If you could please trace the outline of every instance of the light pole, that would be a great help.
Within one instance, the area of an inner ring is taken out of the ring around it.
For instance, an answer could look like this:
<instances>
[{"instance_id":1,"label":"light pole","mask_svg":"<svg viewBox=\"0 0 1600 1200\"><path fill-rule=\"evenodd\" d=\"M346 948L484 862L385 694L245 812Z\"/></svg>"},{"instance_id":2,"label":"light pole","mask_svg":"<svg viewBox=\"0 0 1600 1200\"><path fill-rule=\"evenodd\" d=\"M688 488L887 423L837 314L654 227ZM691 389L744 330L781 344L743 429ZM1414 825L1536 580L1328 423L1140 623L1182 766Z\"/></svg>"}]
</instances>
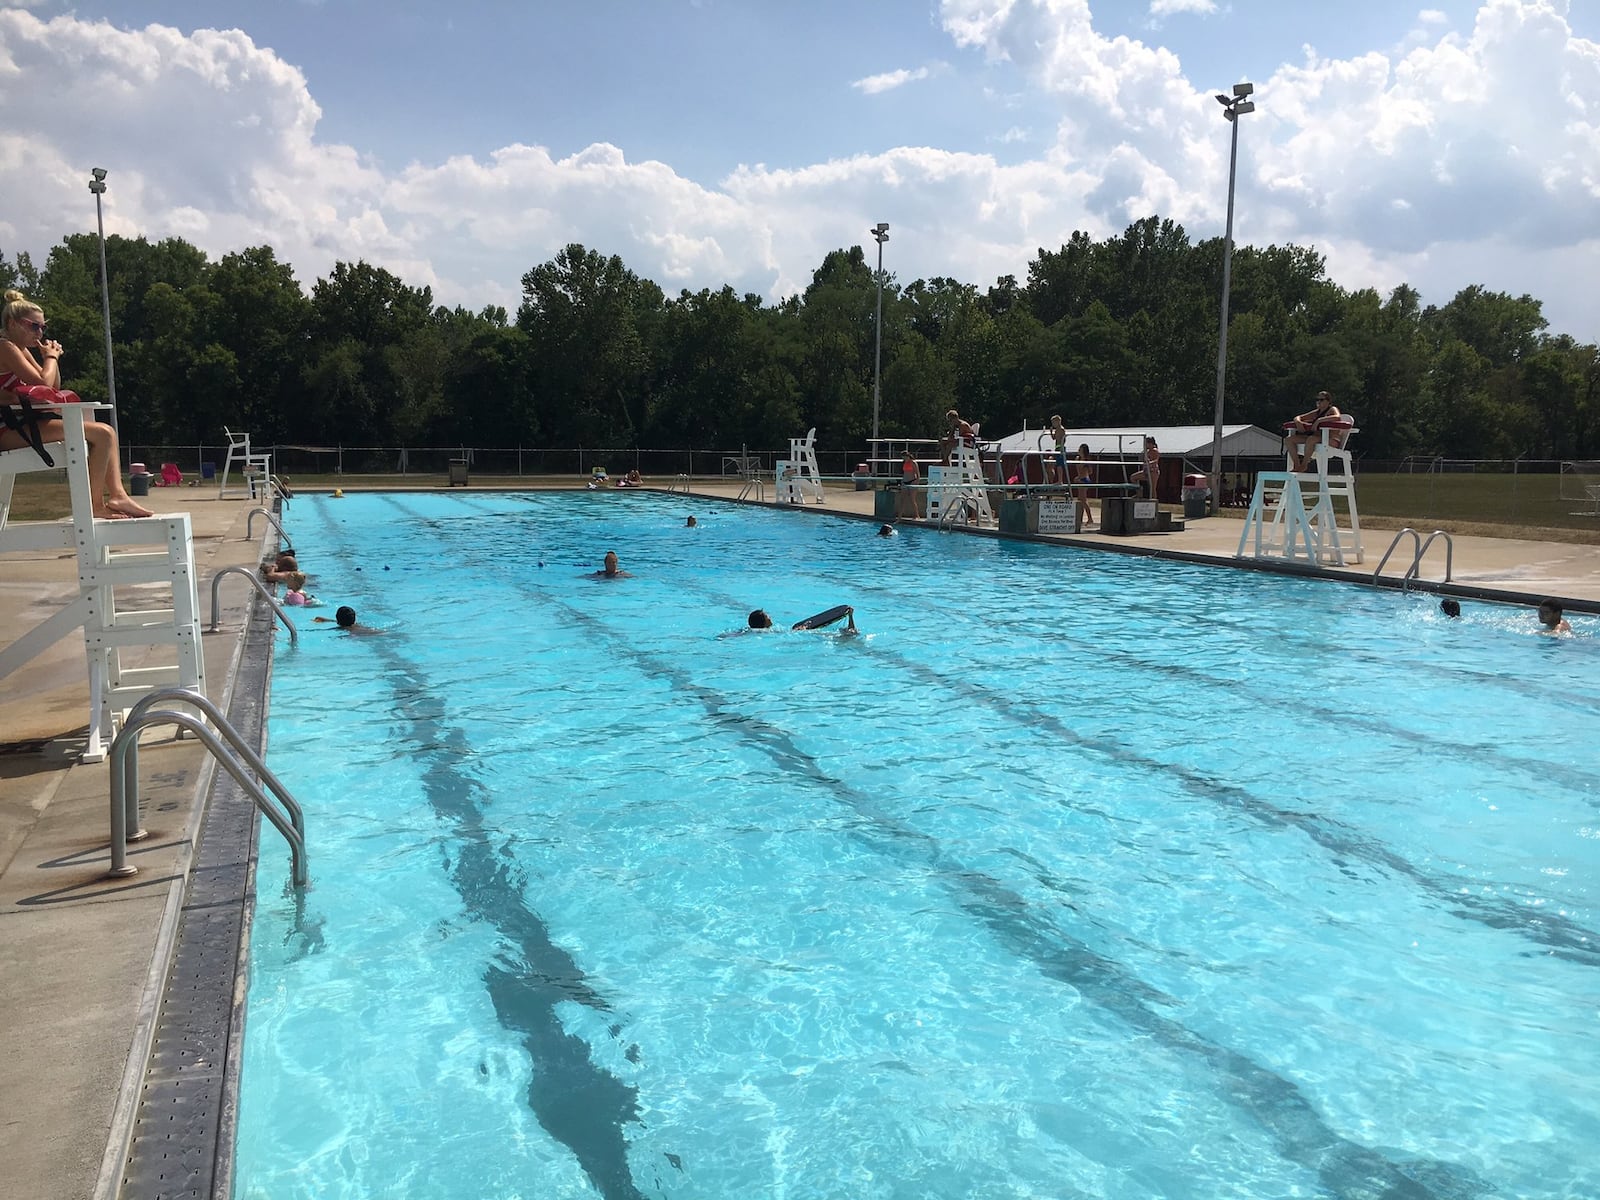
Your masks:
<instances>
[{"instance_id":1,"label":"light pole","mask_svg":"<svg viewBox=\"0 0 1600 1200\"><path fill-rule=\"evenodd\" d=\"M112 428L117 428L116 401L108 282L101 196L106 192L106 170L97 167L91 169L92 178L88 186L90 191L95 195L99 241L100 273L102 297L108 402L110 406Z\"/></svg>"},{"instance_id":2,"label":"light pole","mask_svg":"<svg viewBox=\"0 0 1600 1200\"><path fill-rule=\"evenodd\" d=\"M888 239L889 224L880 222L869 231L878 242L877 303L875 325L876 336L874 374L872 439L876 443L879 439L879 427L881 396L880 380L881 370L883 272L883 245Z\"/></svg>"},{"instance_id":3,"label":"light pole","mask_svg":"<svg viewBox=\"0 0 1600 1200\"><path fill-rule=\"evenodd\" d=\"M1214 97L1224 108L1224 116L1232 125L1221 303L1221 309L1215 402L1210 511L1215 516L1220 502L1222 480L1221 465L1221 445L1223 433L1224 399L1233 239L1234 192L1238 139L1238 117L1254 111L1256 105L1247 99L1253 92L1253 86L1246 81L1233 85L1231 97L1219 93Z\"/></svg>"}]
</instances>

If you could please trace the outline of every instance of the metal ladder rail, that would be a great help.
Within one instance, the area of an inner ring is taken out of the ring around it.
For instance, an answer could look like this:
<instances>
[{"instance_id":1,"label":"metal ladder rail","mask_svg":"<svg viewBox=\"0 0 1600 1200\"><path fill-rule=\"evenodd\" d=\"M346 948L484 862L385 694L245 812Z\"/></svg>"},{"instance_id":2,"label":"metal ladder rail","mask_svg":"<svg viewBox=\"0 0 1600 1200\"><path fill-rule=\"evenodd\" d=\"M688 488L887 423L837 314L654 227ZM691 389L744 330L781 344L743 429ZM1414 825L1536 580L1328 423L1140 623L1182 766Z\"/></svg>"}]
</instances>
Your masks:
<instances>
[{"instance_id":1,"label":"metal ladder rail","mask_svg":"<svg viewBox=\"0 0 1600 1200\"><path fill-rule=\"evenodd\" d=\"M250 510L247 516L247 531L244 540L250 540L253 536L253 522L256 515L261 514L277 532L284 546L284 553L293 553L291 540L280 524L267 508L257 507Z\"/></svg>"},{"instance_id":2,"label":"metal ladder rail","mask_svg":"<svg viewBox=\"0 0 1600 1200\"><path fill-rule=\"evenodd\" d=\"M138 734L149 725L175 724L194 733L290 845L294 886L304 888L307 884L304 816L301 806L263 760L250 748L213 703L197 693L178 687L151 692L133 707L111 747L109 762L110 778L111 865L108 877L130 877L139 869L127 863L127 843L149 836L139 825L138 774ZM190 704L204 713L204 720L189 712L154 707L168 701ZM261 787L263 782L281 804L273 805ZM256 775L253 779L239 762L241 758ZM229 755L223 741L235 752Z\"/></svg>"},{"instance_id":3,"label":"metal ladder rail","mask_svg":"<svg viewBox=\"0 0 1600 1200\"><path fill-rule=\"evenodd\" d=\"M223 568L214 573L211 580L211 621L207 631L215 633L219 623L219 597L221 580L224 576L236 574L247 578L268 603L277 617L289 631L291 646L297 646L298 634L295 626L271 592L249 567L235 565Z\"/></svg>"},{"instance_id":4,"label":"metal ladder rail","mask_svg":"<svg viewBox=\"0 0 1600 1200\"><path fill-rule=\"evenodd\" d=\"M1441 530L1435 530L1420 544L1412 565L1406 574L1405 580L1414 580L1418 578L1421 563L1429 548L1437 538L1444 537L1446 551L1446 568L1443 582L1451 582L1453 567L1453 540L1448 532Z\"/></svg>"},{"instance_id":5,"label":"metal ladder rail","mask_svg":"<svg viewBox=\"0 0 1600 1200\"><path fill-rule=\"evenodd\" d=\"M1395 536L1373 573L1372 582L1377 585L1383 568L1403 538L1408 534L1412 537L1415 549L1413 561L1413 567L1420 558L1421 548L1421 539L1416 530L1410 527L1403 527Z\"/></svg>"}]
</instances>

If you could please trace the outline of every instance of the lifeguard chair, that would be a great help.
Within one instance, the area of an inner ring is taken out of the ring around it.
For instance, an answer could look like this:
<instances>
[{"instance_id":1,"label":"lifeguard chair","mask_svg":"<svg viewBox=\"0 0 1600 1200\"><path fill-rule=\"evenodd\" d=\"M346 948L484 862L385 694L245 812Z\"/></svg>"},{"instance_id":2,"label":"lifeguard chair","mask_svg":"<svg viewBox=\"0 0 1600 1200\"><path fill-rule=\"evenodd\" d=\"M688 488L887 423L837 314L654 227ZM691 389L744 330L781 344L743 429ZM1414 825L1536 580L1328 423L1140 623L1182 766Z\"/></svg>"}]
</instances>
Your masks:
<instances>
[{"instance_id":1,"label":"lifeguard chair","mask_svg":"<svg viewBox=\"0 0 1600 1200\"><path fill-rule=\"evenodd\" d=\"M72 393L60 393L48 406L61 413L67 438L61 448L70 491L72 515L70 519L13 524L8 521L16 474L52 468L32 447L0 452L0 552L76 549L79 578L77 598L0 650L0 679L80 627L84 635L90 688L90 721L83 762L101 761L122 713L154 689L178 686L204 694L204 668L189 513L112 520L95 518L84 430L85 413L105 406L78 400ZM129 604L126 588L160 583L170 590L170 607L155 609ZM169 661L150 666L151 654ZM0 403L10 403L12 394L0 392ZM123 660L125 652L139 655L137 662Z\"/></svg>"},{"instance_id":2,"label":"lifeguard chair","mask_svg":"<svg viewBox=\"0 0 1600 1200\"><path fill-rule=\"evenodd\" d=\"M231 471L237 466L240 482L234 490L241 490L247 498L255 500L259 486L263 498L270 498L269 481L271 474L271 453L252 450L250 433L235 433L224 426L224 434L228 442L227 452L220 478L218 499L230 498L230 490L228 480Z\"/></svg>"},{"instance_id":3,"label":"lifeguard chair","mask_svg":"<svg viewBox=\"0 0 1600 1200\"><path fill-rule=\"evenodd\" d=\"M1296 472L1286 438L1285 471L1259 474L1236 555L1243 558L1253 535L1255 558L1280 557L1292 560L1302 558L1311 565L1347 566L1365 561L1349 441L1359 431L1350 415L1322 418L1316 423L1310 470ZM1285 432L1307 432L1289 422Z\"/></svg>"},{"instance_id":4,"label":"lifeguard chair","mask_svg":"<svg viewBox=\"0 0 1600 1200\"><path fill-rule=\"evenodd\" d=\"M927 508L928 519L935 523L992 524L996 521L988 499L988 481L983 470L978 445L961 442L952 449L950 464L943 466L930 467L928 473Z\"/></svg>"},{"instance_id":5,"label":"lifeguard chair","mask_svg":"<svg viewBox=\"0 0 1600 1200\"><path fill-rule=\"evenodd\" d=\"M806 498L820 504L824 502L824 491L814 448L816 431L813 426L804 438L789 438L789 458L779 465L788 467L775 481L779 502L802 503Z\"/></svg>"}]
</instances>

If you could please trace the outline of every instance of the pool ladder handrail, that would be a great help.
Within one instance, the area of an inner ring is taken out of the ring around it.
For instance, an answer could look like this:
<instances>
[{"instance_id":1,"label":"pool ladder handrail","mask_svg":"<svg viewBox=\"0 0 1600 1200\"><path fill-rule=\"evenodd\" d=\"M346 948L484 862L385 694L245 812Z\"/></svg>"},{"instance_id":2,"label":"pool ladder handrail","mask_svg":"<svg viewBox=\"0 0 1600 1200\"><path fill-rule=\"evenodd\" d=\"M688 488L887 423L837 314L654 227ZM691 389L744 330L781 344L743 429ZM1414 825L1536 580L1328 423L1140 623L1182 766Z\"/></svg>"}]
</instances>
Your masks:
<instances>
[{"instance_id":1,"label":"pool ladder handrail","mask_svg":"<svg viewBox=\"0 0 1600 1200\"><path fill-rule=\"evenodd\" d=\"M168 688L150 692L131 708L111 746L109 758L110 783L111 857L110 877L132 876L139 869L127 863L127 843L149 836L139 825L138 772L138 734L149 725L174 724L193 732L290 844L294 887L307 887L304 811L285 786L207 698L184 688ZM204 713L204 720L189 712L155 706L168 701L191 705ZM280 803L274 806L261 786L263 782ZM257 778L252 778L240 763L241 758ZM223 741L234 751L228 753Z\"/></svg>"},{"instance_id":2,"label":"pool ladder handrail","mask_svg":"<svg viewBox=\"0 0 1600 1200\"><path fill-rule=\"evenodd\" d=\"M1378 583L1384 566L1403 538L1409 534L1413 540L1414 548L1413 560L1401 579L1402 589L1408 591L1412 583L1418 579L1421 564L1426 553L1436 539L1443 537L1446 550L1446 567L1443 582L1451 583L1453 571L1453 539L1447 531L1436 529L1424 540L1414 528L1404 526L1395 536L1374 572L1372 582Z\"/></svg>"},{"instance_id":3,"label":"pool ladder handrail","mask_svg":"<svg viewBox=\"0 0 1600 1200\"><path fill-rule=\"evenodd\" d=\"M269 605L277 617L289 631L291 646L297 646L298 640L297 629L271 591L250 567L234 565L218 569L211 578L211 619L207 632L215 632L219 624L219 597L221 580L226 575L237 574L247 578Z\"/></svg>"},{"instance_id":4,"label":"pool ladder handrail","mask_svg":"<svg viewBox=\"0 0 1600 1200\"><path fill-rule=\"evenodd\" d=\"M258 514L264 517L268 522L278 533L284 548L281 553L294 554L291 540L278 521L269 510L263 507L254 507L247 515L247 531L244 540L250 540L253 536L253 521Z\"/></svg>"}]
</instances>

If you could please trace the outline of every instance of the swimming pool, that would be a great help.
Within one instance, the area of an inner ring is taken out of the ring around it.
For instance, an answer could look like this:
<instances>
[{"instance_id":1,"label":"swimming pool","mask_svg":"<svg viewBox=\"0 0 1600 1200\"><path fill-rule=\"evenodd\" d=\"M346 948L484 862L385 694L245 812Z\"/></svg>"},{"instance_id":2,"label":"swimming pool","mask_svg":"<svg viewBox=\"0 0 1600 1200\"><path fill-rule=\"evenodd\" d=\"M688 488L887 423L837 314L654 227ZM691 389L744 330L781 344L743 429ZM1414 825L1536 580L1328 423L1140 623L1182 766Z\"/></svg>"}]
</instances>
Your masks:
<instances>
[{"instance_id":1,"label":"swimming pool","mask_svg":"<svg viewBox=\"0 0 1600 1200\"><path fill-rule=\"evenodd\" d=\"M1600 1195L1595 872L1600 862L1600 777L1590 745L1600 702L1592 624L1561 641L1534 634L1532 614L1474 604L1450 623L1425 598L916 529L883 540L864 522L647 495L472 495L297 499L290 527L318 593L388 631L374 638L308 630L295 651L280 638L272 692L270 764L307 807L313 888L299 905L286 893L287 853L266 834L258 882L235 1190L237 1197L1547 1197ZM786 624L843 600L866 634L735 633L758 605ZM632 578L589 578L609 548Z\"/></svg>"}]
</instances>

